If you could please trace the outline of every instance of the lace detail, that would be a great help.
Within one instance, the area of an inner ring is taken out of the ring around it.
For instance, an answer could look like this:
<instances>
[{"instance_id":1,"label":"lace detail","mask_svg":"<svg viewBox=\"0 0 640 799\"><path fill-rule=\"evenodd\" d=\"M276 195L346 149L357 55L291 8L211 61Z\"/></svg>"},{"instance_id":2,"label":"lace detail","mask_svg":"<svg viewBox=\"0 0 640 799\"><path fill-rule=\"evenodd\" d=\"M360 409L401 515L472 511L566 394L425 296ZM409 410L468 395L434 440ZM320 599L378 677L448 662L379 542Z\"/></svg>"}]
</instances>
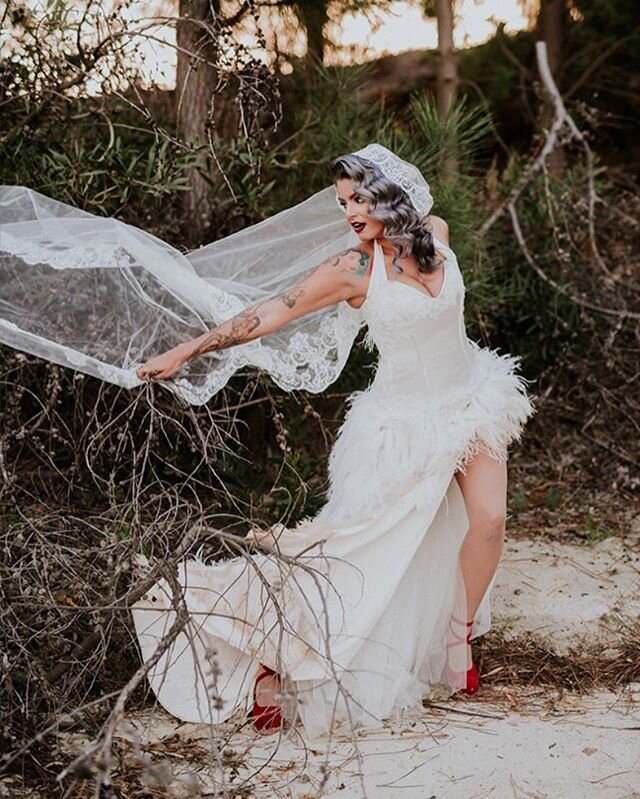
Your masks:
<instances>
[{"instance_id":1,"label":"lace detail","mask_svg":"<svg viewBox=\"0 0 640 799\"><path fill-rule=\"evenodd\" d=\"M362 316L346 303L339 303L336 317L325 317L321 322L319 331L312 334L297 332L289 340L286 352L269 346L260 340L232 348L221 364L209 372L203 385L196 385L184 378L174 380L170 387L184 399L194 405L203 404L226 384L234 372L246 366L255 366L269 373L276 384L287 391L304 390L314 393L320 393L333 382L344 367L354 339L362 323Z\"/></svg>"},{"instance_id":2,"label":"lace detail","mask_svg":"<svg viewBox=\"0 0 640 799\"><path fill-rule=\"evenodd\" d=\"M140 383L133 368L129 369L121 368L104 362L62 344L54 342L23 330L13 323L0 319L0 340L10 346L58 364L126 388L132 388Z\"/></svg>"},{"instance_id":3,"label":"lace detail","mask_svg":"<svg viewBox=\"0 0 640 799\"><path fill-rule=\"evenodd\" d=\"M353 244L355 235L335 205L335 188L331 185L297 205L238 232L186 254L140 229L115 219L98 217L21 186L0 186L0 253L4 252L0 281L2 298L0 342L126 387L136 385L135 365L238 314L249 305L277 295L306 277L313 267ZM340 374L364 317L362 311L341 303L294 321L270 336L214 354L188 365L177 380L162 384L192 403L203 404L226 384L233 373L244 366L266 370L283 389L321 392ZM427 183L417 169L377 143L360 150L406 191L420 214L428 213L432 201ZM406 294L406 303L416 303Z\"/></svg>"},{"instance_id":4,"label":"lace detail","mask_svg":"<svg viewBox=\"0 0 640 799\"><path fill-rule=\"evenodd\" d=\"M367 159L377 165L388 178L400 186L409 196L414 207L421 216L427 216L433 204L433 200L428 184L417 168L411 164L401 159L392 152L380 144L373 143L354 153Z\"/></svg>"},{"instance_id":5,"label":"lace detail","mask_svg":"<svg viewBox=\"0 0 640 799\"><path fill-rule=\"evenodd\" d=\"M24 241L6 232L2 232L1 243L2 252L8 252L31 265L44 264L54 269L74 269L108 267L118 267L132 264L133 260L129 254L121 245L113 244L82 246L61 246L54 243L49 243L45 241L40 244L30 241Z\"/></svg>"},{"instance_id":6,"label":"lace detail","mask_svg":"<svg viewBox=\"0 0 640 799\"><path fill-rule=\"evenodd\" d=\"M210 355L211 366L204 377L188 374L164 385L187 402L196 405L204 404L216 393L223 388L234 373L244 367L255 367L268 372L279 386L287 391L302 390L319 393L335 380L346 362L355 337L362 324L362 313L343 302L326 312L310 332L298 330L278 347L266 337ZM8 233L2 232L1 250L30 265L42 265L57 270L73 270L76 275L83 269L112 269L124 276L135 295L144 297L150 318L158 302L132 273L131 268L136 258L120 244L62 246L56 243L24 241ZM121 366L103 361L89 353L43 337L21 325L34 325L33 321L20 320L20 326L8 320L0 320L0 341L115 384L130 388L140 383L126 354ZM217 324L241 312L247 306L241 299L197 277L200 310L205 318ZM96 296L94 303L99 310L100 304ZM114 352L119 348L116 342Z\"/></svg>"}]
</instances>

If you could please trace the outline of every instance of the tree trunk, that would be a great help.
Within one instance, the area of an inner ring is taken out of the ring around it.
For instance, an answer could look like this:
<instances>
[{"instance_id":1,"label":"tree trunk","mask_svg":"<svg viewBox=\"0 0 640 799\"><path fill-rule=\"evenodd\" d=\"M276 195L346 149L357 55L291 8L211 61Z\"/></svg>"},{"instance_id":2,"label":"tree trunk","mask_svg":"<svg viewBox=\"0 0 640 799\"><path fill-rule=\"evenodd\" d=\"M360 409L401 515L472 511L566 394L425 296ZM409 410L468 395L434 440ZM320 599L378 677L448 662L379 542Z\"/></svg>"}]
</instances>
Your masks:
<instances>
[{"instance_id":1,"label":"tree trunk","mask_svg":"<svg viewBox=\"0 0 640 799\"><path fill-rule=\"evenodd\" d=\"M547 55L552 76L556 79L564 59L564 49L568 25L570 20L567 4L567 0L540 0L540 7L536 23L536 39L546 42ZM558 148L552 152L547 161L549 171L557 177L562 175L565 165L565 157L563 151ZM546 95L541 105L540 114L542 126L547 128L552 122L554 115L553 102Z\"/></svg>"},{"instance_id":2,"label":"tree trunk","mask_svg":"<svg viewBox=\"0 0 640 799\"><path fill-rule=\"evenodd\" d=\"M188 142L195 145L206 145L212 110L212 102L218 74L213 65L216 61L216 40L209 28L215 21L214 15L220 14L219 0L179 0L179 20L177 26L177 44L178 50L176 92L176 121L179 134ZM190 223L190 234L194 242L201 241L208 229L213 209L212 167L211 160L203 148L200 164L189 171L188 178L191 189L184 193L184 210Z\"/></svg>"},{"instance_id":3,"label":"tree trunk","mask_svg":"<svg viewBox=\"0 0 640 799\"><path fill-rule=\"evenodd\" d=\"M437 104L439 112L443 118L448 114L455 98L458 80L457 59L454 51L453 34L454 27L453 0L436 0L436 7L438 38L438 45Z\"/></svg>"},{"instance_id":4,"label":"tree trunk","mask_svg":"<svg viewBox=\"0 0 640 799\"><path fill-rule=\"evenodd\" d=\"M540 0L540 7L536 23L536 38L545 41L547 49L547 55L552 75L556 78L557 72L563 61L564 44L569 17L567 5L567 0Z\"/></svg>"},{"instance_id":5,"label":"tree trunk","mask_svg":"<svg viewBox=\"0 0 640 799\"><path fill-rule=\"evenodd\" d=\"M454 27L454 17L453 8L455 0L435 0L435 10L437 17L438 42L437 87L437 105L439 114L443 122L449 114L455 99L458 81L457 58L454 49L453 35ZM454 181L458 173L458 160L455 144L442 160L442 177L444 181L449 182Z\"/></svg>"},{"instance_id":6,"label":"tree trunk","mask_svg":"<svg viewBox=\"0 0 640 799\"><path fill-rule=\"evenodd\" d=\"M328 20L328 0L307 0L295 4L298 16L305 28L307 37L307 67L311 69L314 64L323 64L324 60L326 40L324 31Z\"/></svg>"}]
</instances>

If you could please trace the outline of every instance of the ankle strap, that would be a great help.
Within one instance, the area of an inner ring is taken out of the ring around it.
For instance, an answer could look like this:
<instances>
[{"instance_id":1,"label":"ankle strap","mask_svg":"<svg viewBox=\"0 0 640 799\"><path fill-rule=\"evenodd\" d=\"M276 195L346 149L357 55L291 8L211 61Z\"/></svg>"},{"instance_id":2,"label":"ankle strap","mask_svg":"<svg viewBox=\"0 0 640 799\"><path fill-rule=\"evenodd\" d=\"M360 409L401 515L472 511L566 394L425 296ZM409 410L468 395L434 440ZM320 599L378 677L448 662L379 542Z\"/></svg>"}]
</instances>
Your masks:
<instances>
[{"instance_id":1,"label":"ankle strap","mask_svg":"<svg viewBox=\"0 0 640 799\"><path fill-rule=\"evenodd\" d=\"M467 621L465 622L456 618L456 617L452 615L451 620L458 624L470 627L474 624L474 620Z\"/></svg>"}]
</instances>

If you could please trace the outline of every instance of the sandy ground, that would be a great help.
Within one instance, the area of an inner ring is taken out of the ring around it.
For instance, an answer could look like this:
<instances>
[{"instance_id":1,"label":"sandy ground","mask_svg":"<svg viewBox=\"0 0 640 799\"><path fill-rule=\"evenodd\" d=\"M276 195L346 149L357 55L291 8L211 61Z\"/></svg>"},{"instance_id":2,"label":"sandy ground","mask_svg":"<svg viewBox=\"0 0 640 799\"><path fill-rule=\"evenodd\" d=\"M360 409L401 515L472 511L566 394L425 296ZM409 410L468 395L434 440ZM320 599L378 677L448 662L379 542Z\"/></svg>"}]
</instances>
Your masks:
<instances>
[{"instance_id":1,"label":"sandy ground","mask_svg":"<svg viewBox=\"0 0 640 799\"><path fill-rule=\"evenodd\" d=\"M219 796L220 780L239 791L236 796L348 799L597 799L640 799L640 687L638 683L617 694L599 693L586 697L568 694L561 697L533 689L483 688L478 696L427 707L421 717L401 725L358 730L356 734L338 731L334 739L306 745L296 730L282 736L259 736L247 726L224 742L212 740L211 729L203 725L182 724L160 710L131 718L123 735L144 751L150 743L156 757L165 755L175 777L171 787L175 796L194 796L198 781L206 796ZM558 651L604 639L616 640L622 620L640 618L640 547L636 536L628 539L611 538L591 546L576 546L535 539L508 542L496 581L493 604L494 625L509 635L532 632ZM154 767L148 775L153 783Z\"/></svg>"},{"instance_id":2,"label":"sandy ground","mask_svg":"<svg viewBox=\"0 0 640 799\"><path fill-rule=\"evenodd\" d=\"M445 709L426 708L423 718L403 727L360 730L355 738L348 734L339 735L332 741L310 748L298 737L257 736L249 731L233 736L233 749L226 748L226 758L240 763L237 776L229 783L229 768L198 767L199 779L211 789L224 773L229 788L252 784L250 796L343 799L511 799L629 799L640 796L640 684L619 695L604 693L581 699L570 696L548 708L544 696L526 696L521 713L507 712L499 690L491 702L448 702ZM139 738L172 740L175 734L190 745L209 746L208 731L201 725L179 724L163 713L153 718L138 718L134 723ZM172 783L178 795L192 796L188 781ZM205 788L204 795L215 796L219 794Z\"/></svg>"},{"instance_id":3,"label":"sandy ground","mask_svg":"<svg viewBox=\"0 0 640 799\"><path fill-rule=\"evenodd\" d=\"M584 641L616 640L622 619L640 619L640 539L634 536L626 539L612 537L591 546L562 544L539 539L507 542L497 576L492 602L494 621L507 635L515 636L524 632L533 633L560 654Z\"/></svg>"}]
</instances>

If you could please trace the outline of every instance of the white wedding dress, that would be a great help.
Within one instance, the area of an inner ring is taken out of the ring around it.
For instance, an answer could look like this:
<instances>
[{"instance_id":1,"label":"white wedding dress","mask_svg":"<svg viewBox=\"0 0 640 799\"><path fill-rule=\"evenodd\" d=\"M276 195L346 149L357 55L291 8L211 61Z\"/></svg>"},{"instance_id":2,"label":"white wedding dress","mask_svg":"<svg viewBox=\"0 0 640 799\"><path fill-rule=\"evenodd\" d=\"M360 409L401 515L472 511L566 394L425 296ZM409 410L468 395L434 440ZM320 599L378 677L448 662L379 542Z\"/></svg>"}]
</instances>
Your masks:
<instances>
[{"instance_id":1,"label":"white wedding dress","mask_svg":"<svg viewBox=\"0 0 640 799\"><path fill-rule=\"evenodd\" d=\"M463 499L454 474L479 450L502 459L532 410L514 359L477 346L466 337L463 318L464 285L454 252L437 240L436 248L446 256L442 288L437 298L387 275L383 254L377 242L366 301L361 308L368 330L366 341L380 352L377 370L370 387L351 396L349 409L330 456L328 501L316 516L291 527L248 534L264 543L264 551L210 563L190 559L179 566L178 578L191 621L150 672L150 683L163 707L180 719L217 724L251 705L253 683L260 661L280 673L288 698L285 711L297 713L309 738L324 735L338 723L374 725L395 714L420 711L422 699L436 688L449 695L464 686L469 655L451 618L466 619L465 595L458 557L468 524ZM132 609L143 658L149 659L175 619L169 585L162 580ZM475 619L474 637L490 627L489 590Z\"/></svg>"}]
</instances>

